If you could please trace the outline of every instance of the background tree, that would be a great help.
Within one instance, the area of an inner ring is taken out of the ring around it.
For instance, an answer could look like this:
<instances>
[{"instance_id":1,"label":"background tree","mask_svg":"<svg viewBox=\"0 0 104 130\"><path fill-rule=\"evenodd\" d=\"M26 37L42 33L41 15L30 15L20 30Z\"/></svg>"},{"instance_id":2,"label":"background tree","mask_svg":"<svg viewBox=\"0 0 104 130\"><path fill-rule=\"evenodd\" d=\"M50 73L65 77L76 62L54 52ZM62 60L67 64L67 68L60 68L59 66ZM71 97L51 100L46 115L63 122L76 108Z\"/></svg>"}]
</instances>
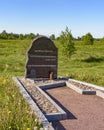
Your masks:
<instances>
[{"instance_id":1,"label":"background tree","mask_svg":"<svg viewBox=\"0 0 104 130\"><path fill-rule=\"evenodd\" d=\"M8 39L15 39L15 37L13 33L9 33L8 35Z\"/></svg>"},{"instance_id":2,"label":"background tree","mask_svg":"<svg viewBox=\"0 0 104 130\"><path fill-rule=\"evenodd\" d=\"M30 35L29 34L25 34L24 37L26 39L30 39Z\"/></svg>"},{"instance_id":3,"label":"background tree","mask_svg":"<svg viewBox=\"0 0 104 130\"><path fill-rule=\"evenodd\" d=\"M6 31L4 29L0 35L0 38L3 39L7 39L8 37L8 35Z\"/></svg>"},{"instance_id":4,"label":"background tree","mask_svg":"<svg viewBox=\"0 0 104 130\"><path fill-rule=\"evenodd\" d=\"M104 36L101 40L102 43L104 43Z\"/></svg>"},{"instance_id":5,"label":"background tree","mask_svg":"<svg viewBox=\"0 0 104 130\"><path fill-rule=\"evenodd\" d=\"M94 41L94 40L93 36L89 33L88 33L82 37L82 40L85 45L93 45Z\"/></svg>"},{"instance_id":6,"label":"background tree","mask_svg":"<svg viewBox=\"0 0 104 130\"><path fill-rule=\"evenodd\" d=\"M36 37L35 34L31 33L29 35L29 39L34 39Z\"/></svg>"},{"instance_id":7,"label":"background tree","mask_svg":"<svg viewBox=\"0 0 104 130\"><path fill-rule=\"evenodd\" d=\"M50 37L51 40L55 40L55 35L53 33Z\"/></svg>"},{"instance_id":8,"label":"background tree","mask_svg":"<svg viewBox=\"0 0 104 130\"><path fill-rule=\"evenodd\" d=\"M22 40L23 40L24 36L23 34L19 34L19 39Z\"/></svg>"},{"instance_id":9,"label":"background tree","mask_svg":"<svg viewBox=\"0 0 104 130\"><path fill-rule=\"evenodd\" d=\"M73 40L73 35L72 37L71 30L70 32L67 26L66 29L66 30L61 32L60 39L60 41L63 46L63 53L68 59L71 58L71 57L75 52L76 51Z\"/></svg>"}]
</instances>

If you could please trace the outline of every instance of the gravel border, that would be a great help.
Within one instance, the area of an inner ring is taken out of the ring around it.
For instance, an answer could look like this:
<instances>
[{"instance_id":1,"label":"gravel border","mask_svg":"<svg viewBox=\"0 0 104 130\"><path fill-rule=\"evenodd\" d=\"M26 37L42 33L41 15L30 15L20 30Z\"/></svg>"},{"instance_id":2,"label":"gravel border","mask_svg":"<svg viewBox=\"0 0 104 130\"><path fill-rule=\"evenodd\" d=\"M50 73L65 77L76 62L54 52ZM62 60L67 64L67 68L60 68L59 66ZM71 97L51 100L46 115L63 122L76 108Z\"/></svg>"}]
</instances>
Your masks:
<instances>
[{"instance_id":1,"label":"gravel border","mask_svg":"<svg viewBox=\"0 0 104 130\"><path fill-rule=\"evenodd\" d=\"M54 129L51 125L47 119L41 111L37 105L33 100L28 93L24 88L21 83L20 83L16 77L11 78L13 79L13 80L19 88L21 93L22 93L24 97L24 99L25 97L28 102L31 108L37 116L40 122L43 126L43 129L46 130L54 130ZM33 129L35 130L35 128Z\"/></svg>"},{"instance_id":2,"label":"gravel border","mask_svg":"<svg viewBox=\"0 0 104 130\"><path fill-rule=\"evenodd\" d=\"M45 92L44 90L47 88L58 87L59 85L59 87L64 85L65 83L65 82L58 80L38 80L38 81L33 79L27 78L22 78L18 77L18 79L22 84L26 90L31 96L39 108L45 116L49 121L59 120L66 119L67 117L67 116L66 112L62 110L62 108L57 105Z\"/></svg>"},{"instance_id":3,"label":"gravel border","mask_svg":"<svg viewBox=\"0 0 104 130\"><path fill-rule=\"evenodd\" d=\"M93 95L97 94L96 95L102 98L104 98L104 87L99 86L92 84L80 81L72 79L68 79L68 81L66 81L66 85L77 92L81 94Z\"/></svg>"}]
</instances>

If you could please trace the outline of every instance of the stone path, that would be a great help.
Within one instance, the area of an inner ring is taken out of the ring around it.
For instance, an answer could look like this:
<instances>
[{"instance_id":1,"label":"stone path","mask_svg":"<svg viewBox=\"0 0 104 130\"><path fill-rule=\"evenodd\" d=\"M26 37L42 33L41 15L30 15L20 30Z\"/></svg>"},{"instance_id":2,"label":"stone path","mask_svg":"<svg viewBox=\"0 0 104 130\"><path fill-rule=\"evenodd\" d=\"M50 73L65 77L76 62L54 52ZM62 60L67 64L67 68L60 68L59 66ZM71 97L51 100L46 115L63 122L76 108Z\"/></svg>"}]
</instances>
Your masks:
<instances>
[{"instance_id":1,"label":"stone path","mask_svg":"<svg viewBox=\"0 0 104 130\"><path fill-rule=\"evenodd\" d=\"M72 90L66 87L59 87L61 88L50 89L45 91L63 108L66 111L68 115L68 119L66 120L62 120L58 122L54 122L52 123L55 130L104 130L104 99L101 98L95 95L83 95L79 94Z\"/></svg>"}]
</instances>

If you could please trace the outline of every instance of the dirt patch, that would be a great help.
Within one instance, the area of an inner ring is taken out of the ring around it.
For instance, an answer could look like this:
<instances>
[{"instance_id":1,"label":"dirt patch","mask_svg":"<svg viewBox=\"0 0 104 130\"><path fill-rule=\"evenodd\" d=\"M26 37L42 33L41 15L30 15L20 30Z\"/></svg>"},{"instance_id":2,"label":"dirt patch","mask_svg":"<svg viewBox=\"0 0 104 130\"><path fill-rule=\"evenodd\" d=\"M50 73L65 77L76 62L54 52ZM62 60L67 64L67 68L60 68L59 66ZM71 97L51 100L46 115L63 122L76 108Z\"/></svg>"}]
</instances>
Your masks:
<instances>
[{"instance_id":1,"label":"dirt patch","mask_svg":"<svg viewBox=\"0 0 104 130\"><path fill-rule=\"evenodd\" d=\"M66 120L62 120L58 122L52 122L53 126L56 130L104 130L104 99L101 98L96 96L97 95L83 95L79 94L72 90L66 87L59 87L61 88L50 89L45 91L59 104L57 105L59 105L66 111L68 115L68 119Z\"/></svg>"}]
</instances>

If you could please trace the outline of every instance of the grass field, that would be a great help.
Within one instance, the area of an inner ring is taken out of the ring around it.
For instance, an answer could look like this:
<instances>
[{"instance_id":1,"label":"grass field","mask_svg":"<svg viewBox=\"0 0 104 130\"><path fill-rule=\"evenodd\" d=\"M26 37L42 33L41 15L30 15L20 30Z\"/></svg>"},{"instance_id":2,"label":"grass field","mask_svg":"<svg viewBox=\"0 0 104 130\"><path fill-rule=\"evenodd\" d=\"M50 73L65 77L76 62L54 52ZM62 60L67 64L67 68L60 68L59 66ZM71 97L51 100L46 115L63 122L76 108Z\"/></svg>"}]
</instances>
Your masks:
<instances>
[{"instance_id":1,"label":"grass field","mask_svg":"<svg viewBox=\"0 0 104 130\"><path fill-rule=\"evenodd\" d=\"M0 40L0 129L5 130L5 129L18 130L32 130L33 126L37 126L37 129L40 128L40 124L38 124L38 122L36 118L33 114L27 113L30 109L26 102L19 93L18 89L12 81L11 78L13 76L24 76L25 74L25 65L27 56L26 53L28 49L31 44L31 40ZM58 76L61 76L68 77L96 84L97 85L104 86L104 43L98 42L100 41L95 41L94 45L84 45L79 41L75 41L76 53L72 56L70 60L66 60L68 59L62 55L62 48L61 44L57 41L55 41L55 43L58 48ZM11 92L15 93L12 96ZM20 125L20 124L24 124L25 125ZM20 102L19 106L18 102ZM33 121L36 120L36 122Z\"/></svg>"},{"instance_id":2,"label":"grass field","mask_svg":"<svg viewBox=\"0 0 104 130\"><path fill-rule=\"evenodd\" d=\"M70 60L67 60L62 54L62 48L60 44L61 43L57 43L57 46L59 46L59 64L58 71L60 76L64 76L77 79L80 80L99 85L104 86L104 68L104 43L98 42L95 41L94 45L83 45L80 41L76 41L75 43L76 51L77 49L76 54L73 55Z\"/></svg>"},{"instance_id":3,"label":"grass field","mask_svg":"<svg viewBox=\"0 0 104 130\"><path fill-rule=\"evenodd\" d=\"M60 43L56 41L55 43L58 48L59 52L58 57L58 76L64 76L73 78L85 81L99 85L104 86L104 81L103 83L104 75L104 53L104 43L102 43L98 41L97 42L95 41L94 45L83 45L80 41L76 41L75 43L76 51L77 49L76 54L73 55L70 60L67 60L62 54L62 47ZM25 75L25 69L26 57L27 59L26 53L31 43L31 41L29 40L10 40L12 41L6 40L0 40L0 75L4 75L17 76Z\"/></svg>"}]
</instances>

